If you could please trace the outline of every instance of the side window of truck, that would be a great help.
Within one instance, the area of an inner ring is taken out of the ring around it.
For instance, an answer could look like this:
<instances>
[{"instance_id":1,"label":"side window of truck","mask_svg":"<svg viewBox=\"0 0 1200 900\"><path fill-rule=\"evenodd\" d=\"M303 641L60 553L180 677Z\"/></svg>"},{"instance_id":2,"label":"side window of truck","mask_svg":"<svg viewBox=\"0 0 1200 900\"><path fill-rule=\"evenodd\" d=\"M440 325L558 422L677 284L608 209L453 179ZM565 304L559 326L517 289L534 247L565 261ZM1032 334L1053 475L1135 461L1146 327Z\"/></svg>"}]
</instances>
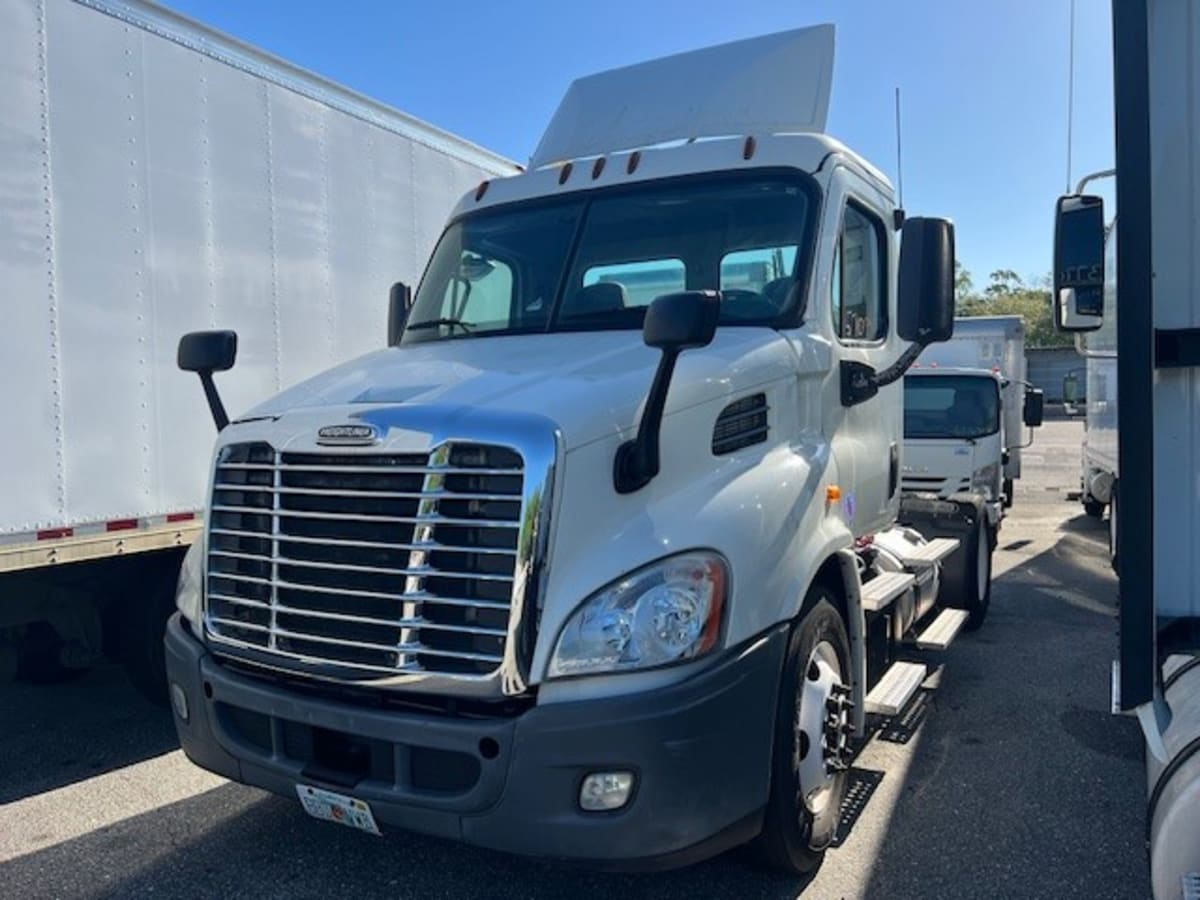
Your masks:
<instances>
[{"instance_id":1,"label":"side window of truck","mask_svg":"<svg viewBox=\"0 0 1200 900\"><path fill-rule=\"evenodd\" d=\"M448 279L441 314L446 317L466 320L476 325L489 325L500 328L508 327L510 323L514 282L512 268L497 259L490 259L464 250L457 277Z\"/></svg>"},{"instance_id":2,"label":"side window of truck","mask_svg":"<svg viewBox=\"0 0 1200 900\"><path fill-rule=\"evenodd\" d=\"M840 339L850 341L876 341L885 337L887 332L887 298L884 261L886 248L883 226L878 220L852 201L846 204L835 254L831 282L831 305L834 330Z\"/></svg>"}]
</instances>

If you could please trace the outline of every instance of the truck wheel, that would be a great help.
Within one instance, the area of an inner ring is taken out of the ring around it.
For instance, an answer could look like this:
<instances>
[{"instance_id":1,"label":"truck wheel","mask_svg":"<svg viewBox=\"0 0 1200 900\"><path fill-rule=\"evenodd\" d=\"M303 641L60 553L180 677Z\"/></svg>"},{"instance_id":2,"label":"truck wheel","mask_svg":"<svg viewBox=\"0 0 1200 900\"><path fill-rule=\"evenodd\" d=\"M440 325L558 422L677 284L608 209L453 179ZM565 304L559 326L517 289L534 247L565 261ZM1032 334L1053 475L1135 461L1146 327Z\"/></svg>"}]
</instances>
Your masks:
<instances>
[{"instance_id":1,"label":"truck wheel","mask_svg":"<svg viewBox=\"0 0 1200 900\"><path fill-rule=\"evenodd\" d=\"M122 660L131 683L145 698L158 705L167 706L164 635L167 622L175 607L175 592L178 576L178 556L174 565L158 565L140 590L134 590L132 585L127 589L120 620L120 643Z\"/></svg>"},{"instance_id":2,"label":"truck wheel","mask_svg":"<svg viewBox=\"0 0 1200 900\"><path fill-rule=\"evenodd\" d=\"M1086 514L1090 517L1100 519L1104 514L1105 504L1093 498L1089 495L1085 494L1082 499L1083 507Z\"/></svg>"},{"instance_id":3,"label":"truck wheel","mask_svg":"<svg viewBox=\"0 0 1200 900\"><path fill-rule=\"evenodd\" d=\"M1119 536L1118 531L1118 488L1119 482L1114 481L1111 491L1109 509L1108 548L1111 566L1114 572L1119 575L1118 559L1117 557Z\"/></svg>"},{"instance_id":4,"label":"truck wheel","mask_svg":"<svg viewBox=\"0 0 1200 900\"><path fill-rule=\"evenodd\" d=\"M35 684L58 684L73 681L89 671L90 667L74 667L65 665L62 661L63 640L53 626L46 622L36 622L29 625L18 645L15 678L26 683Z\"/></svg>"},{"instance_id":5,"label":"truck wheel","mask_svg":"<svg viewBox=\"0 0 1200 900\"><path fill-rule=\"evenodd\" d=\"M792 632L779 695L772 761L771 789L762 831L755 846L766 865L793 874L808 874L818 867L837 830L849 761L848 743L850 730L848 710L850 655L846 629L831 592L823 585L814 585L805 600L806 613Z\"/></svg>"},{"instance_id":6,"label":"truck wheel","mask_svg":"<svg viewBox=\"0 0 1200 900\"><path fill-rule=\"evenodd\" d=\"M964 627L971 632L983 626L990 604L993 540L992 531L985 514L980 513L976 527L967 538L963 550L966 557L960 595L947 605L968 611L969 615Z\"/></svg>"}]
</instances>

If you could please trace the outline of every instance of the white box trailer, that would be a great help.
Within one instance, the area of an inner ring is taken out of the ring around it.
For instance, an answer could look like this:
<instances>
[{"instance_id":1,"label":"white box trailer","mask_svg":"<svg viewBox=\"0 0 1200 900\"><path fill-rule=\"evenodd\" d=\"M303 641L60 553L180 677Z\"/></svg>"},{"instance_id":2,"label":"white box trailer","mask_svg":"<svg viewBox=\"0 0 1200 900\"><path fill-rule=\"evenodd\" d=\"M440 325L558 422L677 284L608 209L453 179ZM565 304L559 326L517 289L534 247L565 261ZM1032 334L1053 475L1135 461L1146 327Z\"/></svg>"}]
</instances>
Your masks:
<instances>
[{"instance_id":1,"label":"white box trailer","mask_svg":"<svg viewBox=\"0 0 1200 900\"><path fill-rule=\"evenodd\" d=\"M516 164L148 2L128 0L5 0L0 9L0 273L5 319L0 332L0 382L5 385L6 440L0 445L0 573L26 573L0 580L0 657L12 662L35 621L49 619L75 663L95 655L96 615L35 576L57 565L186 544L198 527L214 429L192 379L175 369L177 338L186 331L219 325L244 334L238 370L221 381L234 413L313 373L385 343L388 288L398 280L414 282L450 208L464 191ZM93 587L108 579L70 565L72 583ZM119 603L137 606L147 597L128 591Z\"/></svg>"}]
</instances>

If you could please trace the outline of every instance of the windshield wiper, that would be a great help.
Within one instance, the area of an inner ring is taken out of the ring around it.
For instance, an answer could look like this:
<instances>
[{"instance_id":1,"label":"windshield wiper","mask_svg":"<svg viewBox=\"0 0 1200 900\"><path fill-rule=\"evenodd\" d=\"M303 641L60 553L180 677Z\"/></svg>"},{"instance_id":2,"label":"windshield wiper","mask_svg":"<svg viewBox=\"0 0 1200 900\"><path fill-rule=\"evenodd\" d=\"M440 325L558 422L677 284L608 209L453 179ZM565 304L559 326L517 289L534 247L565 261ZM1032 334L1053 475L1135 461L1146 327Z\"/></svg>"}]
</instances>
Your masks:
<instances>
[{"instance_id":1,"label":"windshield wiper","mask_svg":"<svg viewBox=\"0 0 1200 900\"><path fill-rule=\"evenodd\" d=\"M417 330L446 326L447 327L458 327L466 331L470 331L475 327L475 323L468 322L457 318L440 317L406 325L406 329Z\"/></svg>"}]
</instances>

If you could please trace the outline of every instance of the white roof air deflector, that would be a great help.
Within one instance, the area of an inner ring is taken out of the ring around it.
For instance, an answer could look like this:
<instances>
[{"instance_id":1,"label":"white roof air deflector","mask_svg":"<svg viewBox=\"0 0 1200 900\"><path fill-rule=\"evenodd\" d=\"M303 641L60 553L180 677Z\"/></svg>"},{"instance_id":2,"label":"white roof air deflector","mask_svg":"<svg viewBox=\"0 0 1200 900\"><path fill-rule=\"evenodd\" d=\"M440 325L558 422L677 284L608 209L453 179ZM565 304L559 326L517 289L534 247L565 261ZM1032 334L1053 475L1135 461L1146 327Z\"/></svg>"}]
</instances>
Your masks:
<instances>
[{"instance_id":1,"label":"white roof air deflector","mask_svg":"<svg viewBox=\"0 0 1200 900\"><path fill-rule=\"evenodd\" d=\"M689 138L824 131L830 97L834 42L834 25L820 25L738 41L658 59L580 78L570 85L530 161L531 169L568 160Z\"/></svg>"}]
</instances>

